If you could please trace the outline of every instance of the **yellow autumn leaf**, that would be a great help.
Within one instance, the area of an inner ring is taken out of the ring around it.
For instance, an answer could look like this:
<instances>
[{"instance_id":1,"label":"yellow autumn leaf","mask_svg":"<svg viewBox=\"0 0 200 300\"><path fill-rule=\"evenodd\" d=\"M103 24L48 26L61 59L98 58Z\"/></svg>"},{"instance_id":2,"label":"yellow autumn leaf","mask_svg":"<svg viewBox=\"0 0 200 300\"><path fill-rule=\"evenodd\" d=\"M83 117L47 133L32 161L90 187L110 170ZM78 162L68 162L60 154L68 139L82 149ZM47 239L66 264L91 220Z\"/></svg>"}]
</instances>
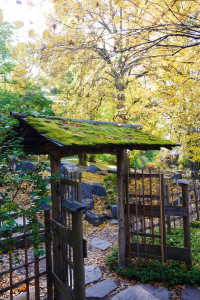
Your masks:
<instances>
[{"instance_id":1,"label":"yellow autumn leaf","mask_svg":"<svg viewBox=\"0 0 200 300\"><path fill-rule=\"evenodd\" d=\"M115 25L120 22L120 16L115 16L113 19L113 24L115 24Z\"/></svg>"},{"instance_id":2,"label":"yellow autumn leaf","mask_svg":"<svg viewBox=\"0 0 200 300\"><path fill-rule=\"evenodd\" d=\"M4 23L3 22L3 14L1 9L0 11L0 24Z\"/></svg>"},{"instance_id":3,"label":"yellow autumn leaf","mask_svg":"<svg viewBox=\"0 0 200 300\"><path fill-rule=\"evenodd\" d=\"M48 30L45 30L43 33L43 38L46 38L50 36L48 35L50 35Z\"/></svg>"},{"instance_id":4,"label":"yellow autumn leaf","mask_svg":"<svg viewBox=\"0 0 200 300\"><path fill-rule=\"evenodd\" d=\"M35 31L33 29L29 31L29 37L34 37L35 35Z\"/></svg>"},{"instance_id":5,"label":"yellow autumn leaf","mask_svg":"<svg viewBox=\"0 0 200 300\"><path fill-rule=\"evenodd\" d=\"M24 22L23 22L19 20L15 21L14 22L16 29L20 29L21 28L24 26Z\"/></svg>"},{"instance_id":6,"label":"yellow autumn leaf","mask_svg":"<svg viewBox=\"0 0 200 300\"><path fill-rule=\"evenodd\" d=\"M121 7L123 6L123 2L125 2L120 0L115 0L115 5L117 5Z\"/></svg>"},{"instance_id":7,"label":"yellow autumn leaf","mask_svg":"<svg viewBox=\"0 0 200 300\"><path fill-rule=\"evenodd\" d=\"M26 44L22 42L18 42L17 46L15 48L15 52L17 53L21 52L26 53L27 51L27 45Z\"/></svg>"}]
</instances>

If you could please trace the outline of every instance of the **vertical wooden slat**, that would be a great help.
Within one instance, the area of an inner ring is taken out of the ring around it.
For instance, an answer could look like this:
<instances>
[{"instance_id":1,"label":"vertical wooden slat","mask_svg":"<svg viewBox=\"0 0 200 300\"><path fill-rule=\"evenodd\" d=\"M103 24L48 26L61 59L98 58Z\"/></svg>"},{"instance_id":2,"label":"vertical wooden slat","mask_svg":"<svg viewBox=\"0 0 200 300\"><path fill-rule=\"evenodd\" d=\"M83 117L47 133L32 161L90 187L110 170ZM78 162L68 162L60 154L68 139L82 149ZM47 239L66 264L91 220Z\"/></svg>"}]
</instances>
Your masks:
<instances>
[{"instance_id":1,"label":"vertical wooden slat","mask_svg":"<svg viewBox=\"0 0 200 300\"><path fill-rule=\"evenodd\" d=\"M138 229L139 231L138 224L138 205L137 190L137 173L135 168L135 187L136 203L136 223L137 239L137 256L139 260L139 244Z\"/></svg>"},{"instance_id":2,"label":"vertical wooden slat","mask_svg":"<svg viewBox=\"0 0 200 300\"><path fill-rule=\"evenodd\" d=\"M72 223L73 253L73 257L74 269L73 273L74 277L74 285L75 299L77 300L82 299L80 300L85 300L85 278L84 267L83 246L83 238L82 217L82 211L80 211L75 214L73 214L72 219ZM82 200L78 198L78 202L82 202ZM78 185L80 190L81 190L80 186Z\"/></svg>"},{"instance_id":3,"label":"vertical wooden slat","mask_svg":"<svg viewBox=\"0 0 200 300\"><path fill-rule=\"evenodd\" d=\"M169 206L169 186L167 185L165 185L165 193L166 201L166 205ZM170 234L171 234L171 217L169 216L167 216L167 233Z\"/></svg>"},{"instance_id":4,"label":"vertical wooden slat","mask_svg":"<svg viewBox=\"0 0 200 300\"><path fill-rule=\"evenodd\" d=\"M152 183L151 168L149 170L149 182L150 190L149 188L150 192L150 197L151 213L151 227L152 237L151 241L153 245L153 256L155 259L155 251L154 236L154 224L153 209L152 191Z\"/></svg>"},{"instance_id":5,"label":"vertical wooden slat","mask_svg":"<svg viewBox=\"0 0 200 300\"><path fill-rule=\"evenodd\" d=\"M118 151L117 160L117 176L118 196L118 265L123 267L126 263L126 238L125 217L125 205L124 184L124 150L120 150Z\"/></svg>"},{"instance_id":6,"label":"vertical wooden slat","mask_svg":"<svg viewBox=\"0 0 200 300\"><path fill-rule=\"evenodd\" d=\"M131 227L130 214L130 210L129 193L129 174L125 174L125 186L126 202L126 233L127 249L127 255L128 259L131 259L131 240L130 233Z\"/></svg>"},{"instance_id":7,"label":"vertical wooden slat","mask_svg":"<svg viewBox=\"0 0 200 300\"><path fill-rule=\"evenodd\" d=\"M48 300L53 300L52 280L52 265L51 246L51 242L50 233L51 235L50 226L50 210L46 210L44 211L45 221L45 239L46 257L46 262L47 280L47 292Z\"/></svg>"},{"instance_id":8,"label":"vertical wooden slat","mask_svg":"<svg viewBox=\"0 0 200 300\"><path fill-rule=\"evenodd\" d=\"M34 254L34 269L36 277L35 280L35 300L40 300L40 294L39 279L39 263L38 256ZM38 250L38 245L37 247L34 243L34 249ZM36 215L35 213L34 219L36 220Z\"/></svg>"},{"instance_id":9,"label":"vertical wooden slat","mask_svg":"<svg viewBox=\"0 0 200 300\"><path fill-rule=\"evenodd\" d=\"M186 263L187 268L190 268L192 266L191 249L190 229L190 221L189 214L188 216L184 216L183 219L184 238L184 246L190 249L190 261ZM189 182L185 181L181 181L182 189L182 195L183 207L184 205L187 209L188 208L189 200Z\"/></svg>"},{"instance_id":10,"label":"vertical wooden slat","mask_svg":"<svg viewBox=\"0 0 200 300\"><path fill-rule=\"evenodd\" d=\"M25 259L25 268L26 284L27 300L29 300L30 296L29 291L29 283L28 276L29 278L28 265L28 253L27 238L27 234L25 230L24 235L24 243ZM26 219L24 214L23 217L23 225L26 229Z\"/></svg>"},{"instance_id":11,"label":"vertical wooden slat","mask_svg":"<svg viewBox=\"0 0 200 300\"><path fill-rule=\"evenodd\" d=\"M58 276L59 280L63 278L63 268L62 247L62 240L54 234L53 239L53 257L54 273ZM58 180L54 180L51 184L51 188L52 210L52 217L56 222L60 223L61 219L61 207L59 193L59 184ZM59 156L57 155L52 154L50 155L51 167L51 171L52 175L57 175L61 173L61 160ZM63 298L60 293L56 286L54 288L54 299L57 300L63 300Z\"/></svg>"},{"instance_id":12,"label":"vertical wooden slat","mask_svg":"<svg viewBox=\"0 0 200 300\"><path fill-rule=\"evenodd\" d=\"M11 285L10 292L10 299L13 300L13 291L12 293L13 289L12 287L13 283L13 277L12 262L12 248L10 244L9 245L9 259L10 275L10 287Z\"/></svg>"},{"instance_id":13,"label":"vertical wooden slat","mask_svg":"<svg viewBox=\"0 0 200 300\"><path fill-rule=\"evenodd\" d=\"M146 241L146 219L145 204L145 191L144 176L144 170L142 167L142 190L143 200L142 198L143 204L143 215L144 213L143 220L143 230L144 236L142 238L142 242L144 243L145 247L145 259L147 254Z\"/></svg>"},{"instance_id":14,"label":"vertical wooden slat","mask_svg":"<svg viewBox=\"0 0 200 300\"><path fill-rule=\"evenodd\" d=\"M166 242L165 225L165 221L164 204L164 192L163 188L164 184L164 178L162 173L161 175L161 171L159 167L159 181L160 199L160 221L161 245L161 249L162 261L162 265L166 260Z\"/></svg>"}]
</instances>

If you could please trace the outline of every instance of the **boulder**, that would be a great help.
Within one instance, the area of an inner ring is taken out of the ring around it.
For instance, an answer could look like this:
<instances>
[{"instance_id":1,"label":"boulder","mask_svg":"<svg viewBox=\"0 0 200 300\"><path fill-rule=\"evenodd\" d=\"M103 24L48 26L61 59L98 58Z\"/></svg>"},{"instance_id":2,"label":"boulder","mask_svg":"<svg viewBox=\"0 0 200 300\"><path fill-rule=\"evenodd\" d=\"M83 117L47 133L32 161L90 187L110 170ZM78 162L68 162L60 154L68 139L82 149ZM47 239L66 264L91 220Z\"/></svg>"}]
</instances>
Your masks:
<instances>
[{"instance_id":1,"label":"boulder","mask_svg":"<svg viewBox=\"0 0 200 300\"><path fill-rule=\"evenodd\" d=\"M51 201L51 196L46 197L46 202L44 202L40 203L40 210L51 210L52 208L51 203L50 205ZM36 197L35 196L32 200L32 202L36 202L38 198Z\"/></svg>"},{"instance_id":2,"label":"boulder","mask_svg":"<svg viewBox=\"0 0 200 300\"><path fill-rule=\"evenodd\" d=\"M61 164L61 173L63 174L67 174L69 172L80 172L80 169L77 163L73 162L71 162L65 161L65 162Z\"/></svg>"},{"instance_id":3,"label":"boulder","mask_svg":"<svg viewBox=\"0 0 200 300\"><path fill-rule=\"evenodd\" d=\"M83 213L85 213L89 210L92 210L94 207L94 199L84 198L86 199L83 199L82 204L85 206L87 207L83 210Z\"/></svg>"},{"instance_id":4,"label":"boulder","mask_svg":"<svg viewBox=\"0 0 200 300\"><path fill-rule=\"evenodd\" d=\"M86 220L91 224L98 227L100 225L104 223L106 219L105 218L105 217L97 213L91 211L87 211L85 215L85 220Z\"/></svg>"},{"instance_id":5,"label":"boulder","mask_svg":"<svg viewBox=\"0 0 200 300\"><path fill-rule=\"evenodd\" d=\"M93 197L91 193L91 185L84 182L81 183L82 189L82 199L93 199Z\"/></svg>"},{"instance_id":6,"label":"boulder","mask_svg":"<svg viewBox=\"0 0 200 300\"><path fill-rule=\"evenodd\" d=\"M117 219L118 212L117 207L117 205L112 205L111 208L112 214L115 219Z\"/></svg>"},{"instance_id":7,"label":"boulder","mask_svg":"<svg viewBox=\"0 0 200 300\"><path fill-rule=\"evenodd\" d=\"M87 169L86 171L89 172L94 173L98 171L100 171L102 170L93 164L90 164Z\"/></svg>"},{"instance_id":8,"label":"boulder","mask_svg":"<svg viewBox=\"0 0 200 300\"><path fill-rule=\"evenodd\" d=\"M20 170L27 171L32 171L36 170L37 167L32 163L27 161L22 161L17 165L16 170L18 171L22 171Z\"/></svg>"},{"instance_id":9,"label":"boulder","mask_svg":"<svg viewBox=\"0 0 200 300\"><path fill-rule=\"evenodd\" d=\"M103 215L106 219L110 220L114 217L112 215L107 213L103 213Z\"/></svg>"},{"instance_id":10,"label":"boulder","mask_svg":"<svg viewBox=\"0 0 200 300\"><path fill-rule=\"evenodd\" d=\"M97 183L93 183L91 186L91 193L98 196L99 197L107 197L107 193L105 188L99 184Z\"/></svg>"},{"instance_id":11,"label":"boulder","mask_svg":"<svg viewBox=\"0 0 200 300\"><path fill-rule=\"evenodd\" d=\"M169 178L172 179L176 179L174 180L181 179L182 179L182 173L177 173L173 175Z\"/></svg>"}]
</instances>

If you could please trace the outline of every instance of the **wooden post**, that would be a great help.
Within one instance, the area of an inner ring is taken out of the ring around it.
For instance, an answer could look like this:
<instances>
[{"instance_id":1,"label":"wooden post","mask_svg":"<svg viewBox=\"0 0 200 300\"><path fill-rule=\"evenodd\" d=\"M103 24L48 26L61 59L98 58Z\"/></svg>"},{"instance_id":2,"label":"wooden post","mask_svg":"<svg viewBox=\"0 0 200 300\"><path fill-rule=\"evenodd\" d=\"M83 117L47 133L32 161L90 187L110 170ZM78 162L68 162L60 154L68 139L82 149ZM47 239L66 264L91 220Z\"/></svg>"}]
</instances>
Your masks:
<instances>
[{"instance_id":1,"label":"wooden post","mask_svg":"<svg viewBox=\"0 0 200 300\"><path fill-rule=\"evenodd\" d=\"M85 279L84 266L83 245L83 239L82 218L82 211L79 211L72 215L72 229L73 249L73 258L74 268L73 272L74 276L74 286L75 300L85 300Z\"/></svg>"},{"instance_id":2,"label":"wooden post","mask_svg":"<svg viewBox=\"0 0 200 300\"><path fill-rule=\"evenodd\" d=\"M160 188L159 186L160 194L160 220L161 238L161 246L162 264L165 262L166 262L166 238L165 221L165 209L164 192L164 176L165 175L161 174L161 170L159 168L159 176Z\"/></svg>"},{"instance_id":3,"label":"wooden post","mask_svg":"<svg viewBox=\"0 0 200 300\"><path fill-rule=\"evenodd\" d=\"M46 257L46 261L47 279L47 290L48 300L53 300L52 280L52 266L51 249L51 244L50 227L50 210L46 210L44 211L45 223L45 239Z\"/></svg>"},{"instance_id":4,"label":"wooden post","mask_svg":"<svg viewBox=\"0 0 200 300\"><path fill-rule=\"evenodd\" d=\"M182 187L182 195L183 207L186 207L188 211L188 215L183 217L183 221L184 239L184 247L189 248L190 250L190 261L186 262L187 269L188 267L189 269L192 265L191 248L190 230L190 226L189 211L189 186L190 182L185 180L178 180L178 182Z\"/></svg>"},{"instance_id":5,"label":"wooden post","mask_svg":"<svg viewBox=\"0 0 200 300\"><path fill-rule=\"evenodd\" d=\"M167 206L169 206L169 187L166 183L165 188L166 203ZM169 216L167 216L167 233L170 234L171 234L171 217Z\"/></svg>"},{"instance_id":6,"label":"wooden post","mask_svg":"<svg viewBox=\"0 0 200 300\"><path fill-rule=\"evenodd\" d=\"M53 268L54 272L59 279L62 280L63 270L62 246L62 240L56 236L53 236ZM58 180L54 180L51 184L51 188L52 210L52 217L56 222L60 223L61 221L61 206L59 194L59 182ZM51 175L57 175L61 173L61 160L60 156L51 154L50 156L51 168ZM54 291L54 299L57 300L63 300L63 298L60 293L59 291L55 286Z\"/></svg>"},{"instance_id":7,"label":"wooden post","mask_svg":"<svg viewBox=\"0 0 200 300\"><path fill-rule=\"evenodd\" d=\"M125 150L119 150L117 157L117 175L118 195L118 265L123 267L126 263L126 237L125 218L125 200L124 183L125 175L127 171L128 164L128 160L127 151Z\"/></svg>"}]
</instances>

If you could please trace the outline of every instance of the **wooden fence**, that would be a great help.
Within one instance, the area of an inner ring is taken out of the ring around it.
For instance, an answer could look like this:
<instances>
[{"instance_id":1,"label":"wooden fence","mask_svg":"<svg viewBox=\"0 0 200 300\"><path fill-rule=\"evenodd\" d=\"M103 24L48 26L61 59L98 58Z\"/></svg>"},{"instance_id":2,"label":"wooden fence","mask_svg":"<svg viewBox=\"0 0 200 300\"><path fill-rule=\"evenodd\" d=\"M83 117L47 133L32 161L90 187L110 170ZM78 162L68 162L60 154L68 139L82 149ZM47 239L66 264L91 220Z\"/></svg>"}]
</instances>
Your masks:
<instances>
[{"instance_id":1,"label":"wooden fence","mask_svg":"<svg viewBox=\"0 0 200 300\"><path fill-rule=\"evenodd\" d=\"M126 199L126 211L125 213L126 219L127 258L137 257L141 257L157 259L162 259L163 262L170 259L185 261L187 266L191 266L190 224L190 219L196 219L198 214L197 212L199 200L195 198L189 182L181 179L174 182L173 181L171 186L165 184L164 175L160 172L153 172L150 168L149 172L140 172L136 171L129 174L129 178L127 179L128 185L126 188L128 191ZM170 235L172 227L176 227L177 226L182 226L184 234L184 243L183 247L170 247L166 245L166 230Z\"/></svg>"},{"instance_id":2,"label":"wooden fence","mask_svg":"<svg viewBox=\"0 0 200 300\"><path fill-rule=\"evenodd\" d=\"M1 265L0 280L0 298L4 296L9 293L11 300L13 299L15 292L26 291L27 299L28 300L30 299L30 287L34 285L35 293L35 299L40 300L40 280L46 276L46 263L45 265L46 256L42 256L38 257L34 254L34 250L38 250L38 248L34 246L31 233L27 224L27 220L23 214L22 219L23 220L22 225L25 230L24 233L17 234L13 233L12 239L0 239L0 247L2 254L1 254L3 261ZM40 231L41 240L43 240L45 231L44 226Z\"/></svg>"}]
</instances>

